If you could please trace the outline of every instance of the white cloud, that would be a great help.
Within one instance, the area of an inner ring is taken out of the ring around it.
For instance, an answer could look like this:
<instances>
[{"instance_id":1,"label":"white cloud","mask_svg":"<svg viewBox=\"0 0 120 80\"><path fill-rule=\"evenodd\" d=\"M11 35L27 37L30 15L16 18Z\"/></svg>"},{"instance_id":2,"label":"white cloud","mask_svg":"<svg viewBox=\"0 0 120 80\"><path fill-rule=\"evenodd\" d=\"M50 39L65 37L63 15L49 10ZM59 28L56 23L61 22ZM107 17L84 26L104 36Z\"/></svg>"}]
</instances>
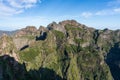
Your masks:
<instances>
[{"instance_id":1,"label":"white cloud","mask_svg":"<svg viewBox=\"0 0 120 80\"><path fill-rule=\"evenodd\" d=\"M83 17L87 18L92 16L94 14L90 12L84 12L80 15Z\"/></svg>"},{"instance_id":2,"label":"white cloud","mask_svg":"<svg viewBox=\"0 0 120 80\"><path fill-rule=\"evenodd\" d=\"M120 7L117 8L107 9L100 10L95 12L85 12L81 13L81 16L85 18L88 18L92 16L103 16L112 15L116 15L120 14Z\"/></svg>"},{"instance_id":3,"label":"white cloud","mask_svg":"<svg viewBox=\"0 0 120 80\"><path fill-rule=\"evenodd\" d=\"M120 7L116 8L108 9L98 11L94 14L97 15L101 15L99 16L104 15L113 15L120 14Z\"/></svg>"},{"instance_id":4,"label":"white cloud","mask_svg":"<svg viewBox=\"0 0 120 80\"><path fill-rule=\"evenodd\" d=\"M32 8L30 7L34 6L34 4L35 4L40 0L7 0L10 5L11 6L17 8Z\"/></svg>"},{"instance_id":5,"label":"white cloud","mask_svg":"<svg viewBox=\"0 0 120 80\"><path fill-rule=\"evenodd\" d=\"M120 8L116 8L115 7L114 12L120 13Z\"/></svg>"},{"instance_id":6,"label":"white cloud","mask_svg":"<svg viewBox=\"0 0 120 80\"><path fill-rule=\"evenodd\" d=\"M113 15L120 14L120 0L112 0L108 2L107 1L107 6L110 8L106 9L100 10L95 13L95 15L101 15L99 16L104 15Z\"/></svg>"},{"instance_id":7,"label":"white cloud","mask_svg":"<svg viewBox=\"0 0 120 80\"><path fill-rule=\"evenodd\" d=\"M104 9L92 12L88 12L88 11L81 13L81 16L87 18L93 16L103 16L112 15L116 15L120 14L120 0L112 0L110 1L109 1L106 3L108 8L105 9L104 7Z\"/></svg>"},{"instance_id":8,"label":"white cloud","mask_svg":"<svg viewBox=\"0 0 120 80\"><path fill-rule=\"evenodd\" d=\"M104 9L106 10L101 10L96 12L95 15L100 15L98 16L105 15L112 15L116 13L112 10L114 9Z\"/></svg>"},{"instance_id":9,"label":"white cloud","mask_svg":"<svg viewBox=\"0 0 120 80\"><path fill-rule=\"evenodd\" d=\"M0 15L11 15L18 14L24 12L25 9L31 8L36 5L37 2L41 2L41 0L0 0Z\"/></svg>"}]
</instances>

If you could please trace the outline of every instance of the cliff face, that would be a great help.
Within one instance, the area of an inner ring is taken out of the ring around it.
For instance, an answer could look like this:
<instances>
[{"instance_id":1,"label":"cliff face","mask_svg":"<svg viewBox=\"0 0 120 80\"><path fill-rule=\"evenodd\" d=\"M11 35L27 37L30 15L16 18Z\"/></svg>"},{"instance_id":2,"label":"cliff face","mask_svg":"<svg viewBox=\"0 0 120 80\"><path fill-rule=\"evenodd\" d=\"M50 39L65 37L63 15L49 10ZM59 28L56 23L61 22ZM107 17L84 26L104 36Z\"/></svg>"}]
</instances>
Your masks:
<instances>
[{"instance_id":1,"label":"cliff face","mask_svg":"<svg viewBox=\"0 0 120 80\"><path fill-rule=\"evenodd\" d=\"M6 80L5 77L7 75L9 79L10 80L26 80L30 79L34 80L114 80L112 79L119 80L120 78L119 74L120 72L120 41L120 30L113 31L111 30L106 29L102 30L97 30L93 28L90 28L73 20L68 20L60 22L58 24L54 22L48 25L46 28L41 26L38 30L34 26L30 26L20 30L15 34L12 36L3 35L0 40L0 54L1 56L8 55L11 57L15 58L15 60L10 62L17 62L17 66L12 66L15 64L9 64L13 65L11 66L7 64L11 61L7 59L7 60L3 58L2 56L0 60L5 62L0 64L0 69L6 70L0 72L0 78ZM15 73L19 75L20 70L22 75L21 77L16 77L14 73ZM4 69L3 65L7 67L9 67ZM10 73L6 74L5 73L5 71L8 72ZM15 69L18 68L18 70Z\"/></svg>"}]
</instances>

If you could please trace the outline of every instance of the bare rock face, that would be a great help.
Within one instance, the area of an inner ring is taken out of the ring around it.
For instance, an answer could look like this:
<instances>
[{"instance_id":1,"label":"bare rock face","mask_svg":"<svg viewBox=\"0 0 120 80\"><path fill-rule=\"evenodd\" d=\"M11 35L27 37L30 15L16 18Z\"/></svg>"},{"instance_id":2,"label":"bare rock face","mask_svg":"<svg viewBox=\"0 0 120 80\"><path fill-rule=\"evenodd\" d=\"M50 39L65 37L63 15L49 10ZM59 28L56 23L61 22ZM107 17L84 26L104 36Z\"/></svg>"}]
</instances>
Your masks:
<instances>
[{"instance_id":1,"label":"bare rock face","mask_svg":"<svg viewBox=\"0 0 120 80\"><path fill-rule=\"evenodd\" d=\"M18 61L18 57L15 51L16 48L13 41L12 37L8 36L7 34L3 34L0 39L0 53L1 57L3 55L8 55L15 58L16 61Z\"/></svg>"},{"instance_id":2,"label":"bare rock face","mask_svg":"<svg viewBox=\"0 0 120 80\"><path fill-rule=\"evenodd\" d=\"M17 32L16 36L29 35L27 34L34 35L37 31L37 30L35 26L27 26L27 27L22 29Z\"/></svg>"},{"instance_id":3,"label":"bare rock face","mask_svg":"<svg viewBox=\"0 0 120 80\"><path fill-rule=\"evenodd\" d=\"M46 27L42 26L40 26L38 30L39 31L47 32L48 30Z\"/></svg>"},{"instance_id":4,"label":"bare rock face","mask_svg":"<svg viewBox=\"0 0 120 80\"><path fill-rule=\"evenodd\" d=\"M58 24L55 22L52 23L47 26L48 29L51 30L56 30L61 32L66 33L65 25L66 27L66 25L70 25L74 27L75 28L79 27L83 27L82 24L81 24L74 20L67 20L63 21L58 23Z\"/></svg>"},{"instance_id":5,"label":"bare rock face","mask_svg":"<svg viewBox=\"0 0 120 80\"><path fill-rule=\"evenodd\" d=\"M73 20L66 20L58 23L62 26L65 26L67 24L75 26L73 27L78 27L80 25L77 21Z\"/></svg>"},{"instance_id":6,"label":"bare rock face","mask_svg":"<svg viewBox=\"0 0 120 80\"><path fill-rule=\"evenodd\" d=\"M45 26L40 26L38 30L38 34L40 34L40 35L44 33L44 32L48 32L49 31L48 28L44 27Z\"/></svg>"},{"instance_id":7,"label":"bare rock face","mask_svg":"<svg viewBox=\"0 0 120 80\"><path fill-rule=\"evenodd\" d=\"M34 26L27 26L25 29L26 31L35 32L37 31L36 27Z\"/></svg>"},{"instance_id":8,"label":"bare rock face","mask_svg":"<svg viewBox=\"0 0 120 80\"><path fill-rule=\"evenodd\" d=\"M13 41L17 49L18 50L19 50L26 45L30 44L29 43L29 40L26 38L16 38L14 39L13 40Z\"/></svg>"},{"instance_id":9,"label":"bare rock face","mask_svg":"<svg viewBox=\"0 0 120 80\"><path fill-rule=\"evenodd\" d=\"M65 33L66 31L64 27L64 26L61 25L56 23L57 22L54 22L50 24L46 27L50 30L55 30Z\"/></svg>"}]
</instances>

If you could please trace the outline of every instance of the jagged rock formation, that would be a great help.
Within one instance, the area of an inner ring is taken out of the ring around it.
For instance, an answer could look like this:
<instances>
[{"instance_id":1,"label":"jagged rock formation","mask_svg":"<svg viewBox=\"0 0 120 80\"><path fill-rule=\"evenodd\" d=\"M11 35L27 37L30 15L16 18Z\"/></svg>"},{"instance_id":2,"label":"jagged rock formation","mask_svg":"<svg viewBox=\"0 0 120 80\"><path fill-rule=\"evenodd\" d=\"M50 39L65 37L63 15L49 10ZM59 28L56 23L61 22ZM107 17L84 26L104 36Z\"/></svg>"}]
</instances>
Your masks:
<instances>
[{"instance_id":1,"label":"jagged rock formation","mask_svg":"<svg viewBox=\"0 0 120 80\"><path fill-rule=\"evenodd\" d=\"M33 26L29 26L23 29L19 30L13 35L11 36L3 35L0 40L0 52L1 56L6 55L6 54L12 56L10 57L14 57L19 64L24 64L25 67L22 73L22 77L17 79L15 76L15 80L27 80L29 79L34 80L114 80L119 80L120 78L119 74L120 72L120 58L119 54L120 52L120 30L113 31L108 29L101 30L97 30L93 28L90 28L82 24L81 24L74 20L67 20L58 23L54 22L50 24L46 27L41 26L38 30ZM5 80L3 75L1 75L5 72L1 70L4 68L0 66L0 78ZM10 78L9 80L13 80L13 79L15 75L10 72L11 73ZM14 66L13 66L9 68L11 69L10 70L14 72ZM48 69L49 72L47 72L43 69ZM31 72L29 76L27 72ZM30 77L25 77L27 76L24 74L26 74ZM17 74L20 71L16 71ZM42 76L44 77L40 77L40 75ZM55 77L50 77L53 76Z\"/></svg>"}]
</instances>

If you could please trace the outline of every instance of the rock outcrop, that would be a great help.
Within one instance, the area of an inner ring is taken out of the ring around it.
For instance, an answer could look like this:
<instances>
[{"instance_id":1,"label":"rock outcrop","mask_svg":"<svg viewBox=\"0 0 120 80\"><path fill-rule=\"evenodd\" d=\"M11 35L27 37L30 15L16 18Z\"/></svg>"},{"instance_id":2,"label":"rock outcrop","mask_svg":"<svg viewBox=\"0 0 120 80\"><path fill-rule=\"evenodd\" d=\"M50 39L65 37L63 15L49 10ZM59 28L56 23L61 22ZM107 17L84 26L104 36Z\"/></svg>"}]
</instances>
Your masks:
<instances>
[{"instance_id":1,"label":"rock outcrop","mask_svg":"<svg viewBox=\"0 0 120 80\"><path fill-rule=\"evenodd\" d=\"M50 24L46 27L50 30L55 30L65 33L66 31L63 25L58 24L55 22L54 22Z\"/></svg>"},{"instance_id":2,"label":"rock outcrop","mask_svg":"<svg viewBox=\"0 0 120 80\"><path fill-rule=\"evenodd\" d=\"M34 35L37 31L36 27L34 26L27 26L27 27L22 29L18 31L17 30L16 36L21 36L30 34L28 35Z\"/></svg>"}]
</instances>

